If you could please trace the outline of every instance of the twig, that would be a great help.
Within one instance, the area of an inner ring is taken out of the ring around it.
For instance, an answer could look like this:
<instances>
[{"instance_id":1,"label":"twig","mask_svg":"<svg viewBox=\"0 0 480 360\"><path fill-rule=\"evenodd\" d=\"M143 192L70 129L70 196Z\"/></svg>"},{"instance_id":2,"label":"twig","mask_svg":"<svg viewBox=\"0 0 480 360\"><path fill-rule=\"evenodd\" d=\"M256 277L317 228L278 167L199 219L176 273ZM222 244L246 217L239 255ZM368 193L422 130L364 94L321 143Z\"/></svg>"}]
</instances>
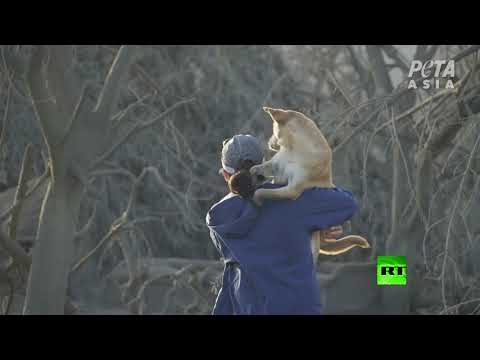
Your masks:
<instances>
[{"instance_id":1,"label":"twig","mask_svg":"<svg viewBox=\"0 0 480 360\"><path fill-rule=\"evenodd\" d=\"M68 122L63 133L55 144L52 144L52 146L59 146L66 142L68 138L75 123L79 117L79 114L85 102L86 98L85 94L87 89L88 83L84 83L81 90L79 97L72 114L69 118Z\"/></svg>"},{"instance_id":2,"label":"twig","mask_svg":"<svg viewBox=\"0 0 480 360\"><path fill-rule=\"evenodd\" d=\"M407 180L410 189L411 195L412 193L415 197L415 191L411 177L410 172L408 168L408 164L407 159L402 147L395 122L392 122L392 132L394 139L395 142L397 143L401 158L403 162L404 167ZM426 217L425 219L422 215L421 217L425 224L426 224ZM393 110L392 112L392 118L393 116ZM423 215L423 213L420 214Z\"/></svg>"},{"instance_id":3,"label":"twig","mask_svg":"<svg viewBox=\"0 0 480 360\"><path fill-rule=\"evenodd\" d=\"M365 147L363 159L364 159L363 164L363 169L362 178L363 182L364 192L363 200L365 204L365 206L368 206L368 190L367 171L368 155L370 147L373 142L374 139L378 132L374 130L370 136L368 141Z\"/></svg>"},{"instance_id":4,"label":"twig","mask_svg":"<svg viewBox=\"0 0 480 360\"><path fill-rule=\"evenodd\" d=\"M15 196L14 203L10 209L0 216L0 223L9 216L11 216L9 222L7 235L0 232L0 242L14 261L28 268L32 261L30 256L29 256L15 239L16 235L16 231L15 231L19 213L23 203L47 177L49 173L48 168L39 180L28 193L27 191L27 182L32 172L31 163L32 161L30 153L31 145L28 145L25 152L22 164L22 168L17 189Z\"/></svg>"},{"instance_id":5,"label":"twig","mask_svg":"<svg viewBox=\"0 0 480 360\"><path fill-rule=\"evenodd\" d=\"M387 55L389 57L393 60L395 61L398 66L403 72L407 72L409 71L409 67L407 64L406 60L396 47L392 45L381 45L381 46L383 50Z\"/></svg>"},{"instance_id":6,"label":"twig","mask_svg":"<svg viewBox=\"0 0 480 360\"><path fill-rule=\"evenodd\" d=\"M333 148L332 152L334 153L340 150L344 147L360 132L372 121L377 118L376 117L383 109L383 107L379 107L375 110L374 110L364 122L353 130L351 134L350 134L339 144Z\"/></svg>"},{"instance_id":7,"label":"twig","mask_svg":"<svg viewBox=\"0 0 480 360\"><path fill-rule=\"evenodd\" d=\"M358 59L352 46L346 46L347 50L350 56L352 66L359 76L361 84L364 84L364 89L366 92L368 97L371 98L373 97L373 86L372 86L373 79Z\"/></svg>"},{"instance_id":8,"label":"twig","mask_svg":"<svg viewBox=\"0 0 480 360\"><path fill-rule=\"evenodd\" d=\"M11 213L10 218L8 222L8 235L14 242L16 239L16 231L18 219L28 186L27 183L33 174L33 170L32 166L33 162L31 151L33 145L28 144L25 150L20 173L18 184L13 203L12 208L15 208Z\"/></svg>"},{"instance_id":9,"label":"twig","mask_svg":"<svg viewBox=\"0 0 480 360\"><path fill-rule=\"evenodd\" d=\"M112 113L113 108L117 103L121 88L120 85L123 80L128 74L128 70L131 63L133 62L134 58L135 46L130 46L122 45L117 54L111 66L103 87L101 93L94 111L103 114L108 119Z\"/></svg>"},{"instance_id":10,"label":"twig","mask_svg":"<svg viewBox=\"0 0 480 360\"><path fill-rule=\"evenodd\" d=\"M6 134L6 128L8 117L9 110L11 99L11 91L12 81L9 77L9 84L7 92L6 104L4 112L3 117L2 127L0 135L0 151L2 148L5 140Z\"/></svg>"},{"instance_id":11,"label":"twig","mask_svg":"<svg viewBox=\"0 0 480 360\"><path fill-rule=\"evenodd\" d=\"M33 193L49 176L49 170L47 167L46 170L37 180L37 181L27 193L24 197L24 201L25 200L30 197ZM0 223L2 222L10 216L16 209L20 204L16 203L9 208L3 213L0 216Z\"/></svg>"},{"instance_id":12,"label":"twig","mask_svg":"<svg viewBox=\"0 0 480 360\"><path fill-rule=\"evenodd\" d=\"M92 213L89 218L85 225L75 234L75 238L78 239L79 239L86 235L92 226L97 212L97 206L95 202Z\"/></svg>"},{"instance_id":13,"label":"twig","mask_svg":"<svg viewBox=\"0 0 480 360\"><path fill-rule=\"evenodd\" d=\"M118 128L125 117L130 111L132 109L139 105L144 105L145 107L144 101L149 98L153 97L157 94L156 93L155 91L154 93L145 95L134 102L130 104L124 109L120 111L115 115L112 117L112 121L114 122L113 126L114 128Z\"/></svg>"},{"instance_id":14,"label":"twig","mask_svg":"<svg viewBox=\"0 0 480 360\"><path fill-rule=\"evenodd\" d=\"M382 130L390 125L394 122L398 122L412 115L430 103L445 96L444 101L448 98L447 97L455 93L455 89L446 89L428 98L419 104L413 107L394 118L385 123L380 126L377 130Z\"/></svg>"},{"instance_id":15,"label":"twig","mask_svg":"<svg viewBox=\"0 0 480 360\"><path fill-rule=\"evenodd\" d=\"M18 242L14 241L4 234L0 233L0 243L2 246L14 260L15 262L23 265L27 267L31 265L31 258L23 249Z\"/></svg>"},{"instance_id":16,"label":"twig","mask_svg":"<svg viewBox=\"0 0 480 360\"><path fill-rule=\"evenodd\" d=\"M480 302L480 298L476 298L478 299L473 299L466 301L460 303L449 307L447 308L443 308L445 309L441 311L440 314L444 314L454 309L456 309L461 306L477 302Z\"/></svg>"},{"instance_id":17,"label":"twig","mask_svg":"<svg viewBox=\"0 0 480 360\"><path fill-rule=\"evenodd\" d=\"M95 161L93 167L98 165L107 159L123 144L133 135L139 131L144 129L153 125L158 121L162 119L182 105L193 102L195 99L186 99L178 102L151 120L142 123L138 123L135 125L119 140L108 150Z\"/></svg>"},{"instance_id":18,"label":"twig","mask_svg":"<svg viewBox=\"0 0 480 360\"><path fill-rule=\"evenodd\" d=\"M83 257L72 267L71 272L72 273L76 272L77 270L101 248L106 244L109 239L119 231L131 230L131 227L126 227L124 217L123 215L115 221L108 232L94 248Z\"/></svg>"},{"instance_id":19,"label":"twig","mask_svg":"<svg viewBox=\"0 0 480 360\"><path fill-rule=\"evenodd\" d=\"M325 71L332 85L338 90L340 94L347 106L344 107L349 108L350 108L354 111L357 118L360 116L358 112L357 107L354 105L352 100L344 89L334 75L329 69L325 69Z\"/></svg>"},{"instance_id":20,"label":"twig","mask_svg":"<svg viewBox=\"0 0 480 360\"><path fill-rule=\"evenodd\" d=\"M445 291L445 273L449 241L451 236L453 221L457 211L463 189L467 176L466 176L469 171L473 159L478 147L480 143L480 133L476 140L472 150L469 157L466 169L462 177L459 188L457 191L457 196L451 216L448 225L447 229L447 233L445 243L445 253L442 267L441 276L442 294L442 298L444 309L447 309L447 305Z\"/></svg>"},{"instance_id":21,"label":"twig","mask_svg":"<svg viewBox=\"0 0 480 360\"><path fill-rule=\"evenodd\" d=\"M480 45L474 45L470 47L459 53L452 58L452 60L456 61L456 62L480 50Z\"/></svg>"},{"instance_id":22,"label":"twig","mask_svg":"<svg viewBox=\"0 0 480 360\"><path fill-rule=\"evenodd\" d=\"M116 219L108 232L95 247L77 262L73 267L71 271L72 273L77 271L89 259L100 249L104 246L113 235L120 231L133 230L138 223L158 220L157 218L151 217L139 218L141 219L128 220L130 215L134 208L134 203L138 189L138 188L148 173L152 168L148 167L143 170L140 176L133 181L128 203L126 209L119 218ZM119 172L123 174L126 172Z\"/></svg>"},{"instance_id":23,"label":"twig","mask_svg":"<svg viewBox=\"0 0 480 360\"><path fill-rule=\"evenodd\" d=\"M400 175L401 177L400 168L400 151L398 143L394 143L393 148L393 176L392 193L391 218L391 226L390 235L388 240L389 244L387 246L387 253L390 253L390 245L398 240L398 229L399 219L398 215L401 210L399 205L401 196L400 189Z\"/></svg>"},{"instance_id":24,"label":"twig","mask_svg":"<svg viewBox=\"0 0 480 360\"><path fill-rule=\"evenodd\" d=\"M14 292L15 288L14 287L13 280L9 277L8 276L8 281L10 293L8 299L7 305L5 311L4 310L4 315L8 315L10 311L11 306L13 302Z\"/></svg>"},{"instance_id":25,"label":"twig","mask_svg":"<svg viewBox=\"0 0 480 360\"><path fill-rule=\"evenodd\" d=\"M268 102L273 92L283 81L287 76L289 74L285 73L280 76L280 77L276 79L264 97L261 106L257 110L245 123L240 132L244 132L250 129L253 121L259 114L263 112L262 106L267 105L266 102Z\"/></svg>"}]
</instances>

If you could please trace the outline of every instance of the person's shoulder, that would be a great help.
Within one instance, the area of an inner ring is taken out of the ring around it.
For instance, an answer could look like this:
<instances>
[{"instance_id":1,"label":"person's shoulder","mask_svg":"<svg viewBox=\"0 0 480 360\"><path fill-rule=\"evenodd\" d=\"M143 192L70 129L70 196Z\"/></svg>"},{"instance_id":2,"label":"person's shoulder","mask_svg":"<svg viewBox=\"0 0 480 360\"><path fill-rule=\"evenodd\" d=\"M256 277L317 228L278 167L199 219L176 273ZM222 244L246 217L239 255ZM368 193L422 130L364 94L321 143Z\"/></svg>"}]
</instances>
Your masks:
<instances>
[{"instance_id":1,"label":"person's shoulder","mask_svg":"<svg viewBox=\"0 0 480 360\"><path fill-rule=\"evenodd\" d=\"M211 206L207 213L207 224L211 224L219 222L219 217L222 218L227 214L231 215L235 213L244 207L246 201L239 196L233 193L229 193L220 200Z\"/></svg>"},{"instance_id":2,"label":"person's shoulder","mask_svg":"<svg viewBox=\"0 0 480 360\"><path fill-rule=\"evenodd\" d=\"M333 202L342 201L350 201L354 200L353 194L349 191L343 188L339 187L328 188L318 187L313 187L305 190L301 197L303 200L308 202L311 201L319 202L320 201L324 202L328 202L335 201Z\"/></svg>"},{"instance_id":3,"label":"person's shoulder","mask_svg":"<svg viewBox=\"0 0 480 360\"><path fill-rule=\"evenodd\" d=\"M237 206L240 206L244 201L241 197L235 194L231 193L230 193L226 195L222 198L222 199L215 203L210 207L209 212L223 208L227 207L229 208Z\"/></svg>"},{"instance_id":4,"label":"person's shoulder","mask_svg":"<svg viewBox=\"0 0 480 360\"><path fill-rule=\"evenodd\" d=\"M353 194L349 191L341 187L334 187L330 188L322 187L312 187L305 190L304 193L307 193L315 195L325 196L339 194L351 195Z\"/></svg>"}]
</instances>

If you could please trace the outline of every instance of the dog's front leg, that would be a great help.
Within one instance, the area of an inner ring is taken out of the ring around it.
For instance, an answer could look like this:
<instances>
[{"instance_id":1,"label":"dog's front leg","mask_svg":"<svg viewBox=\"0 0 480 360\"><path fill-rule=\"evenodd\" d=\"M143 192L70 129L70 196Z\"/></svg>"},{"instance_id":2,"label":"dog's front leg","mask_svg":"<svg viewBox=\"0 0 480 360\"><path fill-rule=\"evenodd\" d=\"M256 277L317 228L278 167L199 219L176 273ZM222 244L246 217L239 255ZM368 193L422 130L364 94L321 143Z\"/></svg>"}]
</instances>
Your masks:
<instances>
[{"instance_id":1,"label":"dog's front leg","mask_svg":"<svg viewBox=\"0 0 480 360\"><path fill-rule=\"evenodd\" d=\"M261 164L257 165L251 167L250 172L252 175L257 177L262 176L266 178L274 176L275 160L275 155L274 157L267 161Z\"/></svg>"}]
</instances>

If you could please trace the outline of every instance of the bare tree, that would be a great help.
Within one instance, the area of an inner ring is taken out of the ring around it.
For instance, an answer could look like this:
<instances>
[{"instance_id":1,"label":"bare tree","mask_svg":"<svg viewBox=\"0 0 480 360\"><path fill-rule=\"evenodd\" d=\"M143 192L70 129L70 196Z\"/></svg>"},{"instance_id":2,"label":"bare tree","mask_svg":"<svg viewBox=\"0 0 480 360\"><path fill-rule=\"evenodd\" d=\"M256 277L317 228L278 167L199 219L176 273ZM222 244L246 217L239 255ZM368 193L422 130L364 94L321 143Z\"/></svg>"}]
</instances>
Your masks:
<instances>
[{"instance_id":1,"label":"bare tree","mask_svg":"<svg viewBox=\"0 0 480 360\"><path fill-rule=\"evenodd\" d=\"M36 113L48 151L49 163L49 173L48 186L43 201L28 283L24 310L24 314L62 314L64 310L67 292L68 279L73 259L74 239L77 231L79 210L84 189L89 186L89 172L112 154L128 137L118 139L113 129L111 121L124 79L128 76L128 71L139 50L133 46L122 46L119 50L106 78L99 98L94 108L90 109L85 97L87 85L79 80L72 70L72 48L68 46L45 46L37 46L32 57L27 77L28 84Z\"/></svg>"}]
</instances>

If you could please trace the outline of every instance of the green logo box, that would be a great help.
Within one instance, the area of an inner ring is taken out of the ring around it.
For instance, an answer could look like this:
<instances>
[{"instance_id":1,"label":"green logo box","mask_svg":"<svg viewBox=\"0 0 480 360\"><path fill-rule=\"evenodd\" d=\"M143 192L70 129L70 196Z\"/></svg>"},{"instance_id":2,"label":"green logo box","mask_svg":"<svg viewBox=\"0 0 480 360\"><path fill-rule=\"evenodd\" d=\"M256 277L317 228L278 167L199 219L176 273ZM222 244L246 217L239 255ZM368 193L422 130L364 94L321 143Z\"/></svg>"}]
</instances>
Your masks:
<instances>
[{"instance_id":1,"label":"green logo box","mask_svg":"<svg viewBox=\"0 0 480 360\"><path fill-rule=\"evenodd\" d=\"M406 256L377 256L377 285L395 285L406 286L407 282L407 271Z\"/></svg>"}]
</instances>

